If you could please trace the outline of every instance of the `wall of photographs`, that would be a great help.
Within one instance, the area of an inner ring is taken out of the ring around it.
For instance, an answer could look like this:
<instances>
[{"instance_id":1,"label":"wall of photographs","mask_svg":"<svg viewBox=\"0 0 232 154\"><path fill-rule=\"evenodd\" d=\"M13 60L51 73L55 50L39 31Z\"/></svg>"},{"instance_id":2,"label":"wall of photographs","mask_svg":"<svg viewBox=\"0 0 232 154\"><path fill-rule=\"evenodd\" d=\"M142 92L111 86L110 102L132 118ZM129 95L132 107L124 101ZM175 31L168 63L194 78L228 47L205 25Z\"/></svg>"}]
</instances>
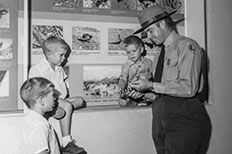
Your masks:
<instances>
[{"instance_id":1,"label":"wall of photographs","mask_svg":"<svg viewBox=\"0 0 232 154\"><path fill-rule=\"evenodd\" d=\"M43 0L32 0L33 2L33 9L34 11L55 12L62 12L66 13L83 14L105 15L116 16L127 16L136 17L138 13L142 11L145 8L158 4L162 6L165 10L169 12L169 11L178 10L179 15L184 13L184 0L171 0L173 1L167 0L49 0L51 1Z\"/></svg>"},{"instance_id":2,"label":"wall of photographs","mask_svg":"<svg viewBox=\"0 0 232 154\"><path fill-rule=\"evenodd\" d=\"M70 91L73 96L78 95L82 96L87 100L88 106L111 105L117 104L118 94L118 88L117 86L120 74L122 64L126 62L127 57L122 45L122 40L133 33L137 29L140 27L136 17L139 12L145 8L158 3L162 5L168 11L175 9L179 9L178 13L174 17L175 20L181 21L178 25L178 29L181 34L185 34L185 29L183 20L184 16L184 0L174 1L176 2L170 5L170 1L160 0L152 1L130 0L77 0L56 0L48 1L42 0L38 1L34 0L32 3L33 17L31 31L31 40L31 61L32 65L40 61L40 59L44 57L41 48L41 42L49 36L52 35L59 36L68 42L72 50L67 64L66 69L70 77ZM151 48L147 45L147 57L152 59L155 52L159 50L158 48ZM106 19L106 16L110 16L110 20Z\"/></svg>"},{"instance_id":3,"label":"wall of photographs","mask_svg":"<svg viewBox=\"0 0 232 154\"><path fill-rule=\"evenodd\" d=\"M117 104L118 94L118 83L122 64L126 62L127 57L123 49L122 40L131 34L140 27L136 17L139 12L145 8L158 3L162 5L168 11L175 8L179 8L178 14L172 17L177 21L180 21L177 27L179 32L184 35L185 31L185 28L183 20L184 16L184 0L176 1L175 5L167 3L170 1L161 0L153 1L129 0L123 0L119 1L111 0L54 0L50 1L40 0L41 1L32 0L32 16L33 16L31 28L31 63L32 65L40 61L44 57L42 52L41 43L49 36L54 35L63 38L70 46L72 50L65 69L70 77L70 91L72 96L81 95L87 100L88 106L111 105ZM147 57L152 59L153 55L160 49L147 47Z\"/></svg>"},{"instance_id":4,"label":"wall of photographs","mask_svg":"<svg viewBox=\"0 0 232 154\"><path fill-rule=\"evenodd\" d=\"M18 34L17 36L18 15L17 0L0 0L0 111L5 111L16 110L17 108L17 77L16 79L17 73L17 40Z\"/></svg>"}]
</instances>

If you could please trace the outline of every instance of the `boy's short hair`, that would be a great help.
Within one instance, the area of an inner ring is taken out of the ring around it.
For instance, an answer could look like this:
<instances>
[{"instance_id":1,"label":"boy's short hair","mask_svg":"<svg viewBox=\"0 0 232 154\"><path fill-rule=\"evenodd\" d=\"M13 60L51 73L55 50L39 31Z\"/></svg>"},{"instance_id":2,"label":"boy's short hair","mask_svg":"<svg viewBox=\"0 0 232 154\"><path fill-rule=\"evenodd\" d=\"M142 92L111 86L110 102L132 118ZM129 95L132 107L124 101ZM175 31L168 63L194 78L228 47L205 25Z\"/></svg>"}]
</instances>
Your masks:
<instances>
[{"instance_id":1,"label":"boy's short hair","mask_svg":"<svg viewBox=\"0 0 232 154\"><path fill-rule=\"evenodd\" d=\"M127 37L126 37L123 42L124 46L127 46L133 44L139 46L143 46L144 45L143 41L137 36L135 35L131 35Z\"/></svg>"},{"instance_id":2,"label":"boy's short hair","mask_svg":"<svg viewBox=\"0 0 232 154\"><path fill-rule=\"evenodd\" d=\"M138 47L143 47L144 51L143 50L142 56L145 56L146 54L145 44L144 43L141 38L135 35L131 35L127 37L126 37L123 42L124 46L127 47L128 45L132 45L132 44L137 46Z\"/></svg>"},{"instance_id":3,"label":"boy's short hair","mask_svg":"<svg viewBox=\"0 0 232 154\"><path fill-rule=\"evenodd\" d=\"M53 83L45 78L39 77L32 77L34 78L30 78L24 82L20 89L20 95L22 99L28 108L30 108L35 105L36 101L39 97L41 97L45 96L53 90L55 86L54 85Z\"/></svg>"},{"instance_id":4,"label":"boy's short hair","mask_svg":"<svg viewBox=\"0 0 232 154\"><path fill-rule=\"evenodd\" d=\"M54 51L54 48L55 50L57 44L61 45L62 48L66 50L70 49L69 48L69 46L66 41L59 37L54 36L50 36L45 40L43 41L42 45L42 49L45 56L47 56L47 54L53 51Z\"/></svg>"}]
</instances>

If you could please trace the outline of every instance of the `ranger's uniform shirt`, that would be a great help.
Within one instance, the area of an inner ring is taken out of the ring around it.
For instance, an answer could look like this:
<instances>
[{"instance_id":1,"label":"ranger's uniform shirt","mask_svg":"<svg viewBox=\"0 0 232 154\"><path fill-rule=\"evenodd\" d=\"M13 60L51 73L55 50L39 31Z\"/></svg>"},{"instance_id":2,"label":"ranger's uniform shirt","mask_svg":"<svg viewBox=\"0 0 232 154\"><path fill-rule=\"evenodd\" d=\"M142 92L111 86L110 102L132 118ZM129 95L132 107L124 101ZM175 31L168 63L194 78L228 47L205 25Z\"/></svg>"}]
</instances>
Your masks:
<instances>
[{"instance_id":1,"label":"ranger's uniform shirt","mask_svg":"<svg viewBox=\"0 0 232 154\"><path fill-rule=\"evenodd\" d=\"M163 72L162 79L161 83L154 83L153 91L157 93L180 97L190 97L195 96L196 93L201 91L203 87L203 77L201 71L202 51L198 44L193 40L189 38L182 36L178 35L176 32L172 32L164 43L165 47L165 56ZM154 57L154 68L156 67L160 52L157 52ZM155 68L154 70L153 75L155 72Z\"/></svg>"},{"instance_id":2,"label":"ranger's uniform shirt","mask_svg":"<svg viewBox=\"0 0 232 154\"><path fill-rule=\"evenodd\" d=\"M60 66L55 66L55 72L52 68L46 59L44 58L38 63L32 66L29 73L29 77L43 77L49 80L54 84L56 89L61 93L61 98L66 98L66 97L68 94L69 84L68 77L65 72L63 68Z\"/></svg>"}]
</instances>

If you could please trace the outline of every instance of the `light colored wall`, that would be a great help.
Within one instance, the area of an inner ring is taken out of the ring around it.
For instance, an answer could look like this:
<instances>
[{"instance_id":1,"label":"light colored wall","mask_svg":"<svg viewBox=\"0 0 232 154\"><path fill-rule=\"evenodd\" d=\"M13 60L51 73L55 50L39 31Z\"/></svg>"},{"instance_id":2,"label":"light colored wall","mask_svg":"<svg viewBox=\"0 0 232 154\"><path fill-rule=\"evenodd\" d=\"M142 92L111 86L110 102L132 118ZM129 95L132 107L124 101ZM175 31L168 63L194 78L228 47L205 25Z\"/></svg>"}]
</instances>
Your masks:
<instances>
[{"instance_id":1,"label":"light colored wall","mask_svg":"<svg viewBox=\"0 0 232 154\"><path fill-rule=\"evenodd\" d=\"M22 119L22 115L20 114L16 114L18 115L0 115L0 150L0 154L22 154L21 138L22 132L21 127L22 129L22 122L21 124Z\"/></svg>"},{"instance_id":2,"label":"light colored wall","mask_svg":"<svg viewBox=\"0 0 232 154\"><path fill-rule=\"evenodd\" d=\"M72 134L79 144L85 148L89 154L144 154L155 154L155 150L153 144L151 136L151 108L129 109L120 109L119 107L115 109L103 110L96 109L95 111L91 110L82 112L75 112L75 116L73 117L72 128ZM51 123L55 126L59 126L58 122L52 119ZM57 133L60 135L60 132Z\"/></svg>"},{"instance_id":3,"label":"light colored wall","mask_svg":"<svg viewBox=\"0 0 232 154\"><path fill-rule=\"evenodd\" d=\"M213 128L213 133L210 148L208 154L230 154L232 150L232 141L231 143L232 135L232 130L231 132L232 124L232 119L231 121L232 111L231 113L232 105L231 95L232 89L232 84L231 80L232 72L231 65L232 67L232 50L231 46L232 40L232 33L231 28L232 20L231 15L232 11L231 7L232 5L232 1L230 0L216 1L218 0L207 0L207 17L208 25L207 23L208 31L208 51L210 54L210 63L211 83L214 96L213 105L208 108L212 120Z\"/></svg>"},{"instance_id":4,"label":"light colored wall","mask_svg":"<svg viewBox=\"0 0 232 154\"><path fill-rule=\"evenodd\" d=\"M155 154L155 151L151 137L151 108L135 109L126 109L112 108L108 110L99 110L99 109L75 112L72 120L72 133L73 137L77 142L81 146L83 146L87 150L88 154L133 154ZM0 117L0 154L21 154L22 152L21 137L22 129L22 115L18 115L12 116L5 115ZM50 121L55 129L59 137L60 137L59 121L52 119Z\"/></svg>"},{"instance_id":5,"label":"light colored wall","mask_svg":"<svg viewBox=\"0 0 232 154\"><path fill-rule=\"evenodd\" d=\"M232 74L232 68L231 70L232 63L231 59L232 55L231 48L232 37L231 24L232 24L231 11L232 1L230 0L216 1L218 0L197 0L197 2L204 1L206 2L206 9L207 19L206 23L207 33L207 51L209 58L209 66L210 94L210 102L212 105L207 106L207 109L211 118L213 128L212 129L212 134L210 146L207 154L230 154L232 150L232 141L231 143L232 133L231 129L232 127L232 122L231 118L232 114L231 110L232 106L231 96L232 88L231 76ZM191 31L188 35L196 39L202 45L203 41L200 37L202 32L199 28L198 23L202 21L202 19L198 17L198 11L202 9L196 8L195 1L188 1L190 7L195 9L191 13L196 17L187 17L192 24L189 23L189 28L191 27Z\"/></svg>"}]
</instances>

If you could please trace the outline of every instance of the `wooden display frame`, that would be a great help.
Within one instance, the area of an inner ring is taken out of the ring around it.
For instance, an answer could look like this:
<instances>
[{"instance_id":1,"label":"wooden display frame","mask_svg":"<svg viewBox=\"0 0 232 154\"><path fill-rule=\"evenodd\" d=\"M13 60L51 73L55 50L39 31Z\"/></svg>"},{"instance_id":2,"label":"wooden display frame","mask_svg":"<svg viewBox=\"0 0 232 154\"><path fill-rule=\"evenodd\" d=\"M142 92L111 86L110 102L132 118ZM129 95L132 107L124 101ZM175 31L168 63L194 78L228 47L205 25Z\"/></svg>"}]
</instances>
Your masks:
<instances>
[{"instance_id":1,"label":"wooden display frame","mask_svg":"<svg viewBox=\"0 0 232 154\"><path fill-rule=\"evenodd\" d=\"M0 97L0 111L13 111L18 109L17 99L18 97L18 88L17 86L18 80L17 76L18 72L17 64L18 54L18 44L17 46L18 38L18 1L16 0L1 0L0 3L1 8L1 12L5 12L1 16L4 21L3 22L4 26L0 27L1 43L1 49L0 68L1 72L7 71L5 72L7 72L4 76L2 72L3 77L2 81L1 79L2 85L0 82L0 86L4 86L6 87L2 89L1 88L0 94L1 93L3 97ZM3 16L8 16L8 17L4 19L4 18Z\"/></svg>"}]
</instances>

